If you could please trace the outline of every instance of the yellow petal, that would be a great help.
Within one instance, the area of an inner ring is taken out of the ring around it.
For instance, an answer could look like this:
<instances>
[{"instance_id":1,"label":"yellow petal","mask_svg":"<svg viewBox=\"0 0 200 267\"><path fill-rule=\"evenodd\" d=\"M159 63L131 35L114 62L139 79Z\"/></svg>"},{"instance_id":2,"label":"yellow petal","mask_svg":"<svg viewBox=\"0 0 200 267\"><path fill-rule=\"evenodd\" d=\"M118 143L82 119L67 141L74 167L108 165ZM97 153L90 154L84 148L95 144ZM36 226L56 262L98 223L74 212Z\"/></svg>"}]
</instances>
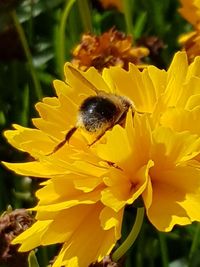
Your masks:
<instances>
[{"instance_id":1,"label":"yellow petal","mask_svg":"<svg viewBox=\"0 0 200 267\"><path fill-rule=\"evenodd\" d=\"M153 66L148 66L147 70L150 78L151 80L152 81L156 96L156 100L158 100L158 99L166 89L167 81L167 72L165 70L161 70Z\"/></svg>"},{"instance_id":2,"label":"yellow petal","mask_svg":"<svg viewBox=\"0 0 200 267\"><path fill-rule=\"evenodd\" d=\"M45 154L47 154L51 152L54 146L54 142L43 132L39 130L35 129L32 129L20 126L15 124L16 125L13 125L16 130L8 130L4 132L5 137L7 138L9 143L20 150L25 151L33 155L35 150L36 150L40 153Z\"/></svg>"},{"instance_id":3,"label":"yellow petal","mask_svg":"<svg viewBox=\"0 0 200 267\"><path fill-rule=\"evenodd\" d=\"M149 176L147 182L146 187L142 194L143 201L146 208L146 209L150 209L148 208L150 207L152 203L153 187L150 177Z\"/></svg>"},{"instance_id":4,"label":"yellow petal","mask_svg":"<svg viewBox=\"0 0 200 267\"><path fill-rule=\"evenodd\" d=\"M66 129L64 129L57 125L53 122L45 121L44 119L40 118L36 118L32 119L34 126L41 130L44 133L52 137L52 141L55 141L54 143L54 148L56 145L56 143L55 142L62 142L60 141L64 140L66 134L62 131ZM51 151L52 153L52 150Z\"/></svg>"},{"instance_id":5,"label":"yellow petal","mask_svg":"<svg viewBox=\"0 0 200 267\"><path fill-rule=\"evenodd\" d=\"M41 236L45 233L52 221L50 220L47 220L43 221L39 221L35 222L32 226L25 231L14 239L12 242L12 244L17 244L21 243L22 244L19 249L20 252L29 251L36 247L41 245Z\"/></svg>"},{"instance_id":6,"label":"yellow petal","mask_svg":"<svg viewBox=\"0 0 200 267\"><path fill-rule=\"evenodd\" d=\"M174 56L169 68L167 72L168 76L168 81L172 80L176 80L177 82L177 84L181 84L185 79L185 74L188 68L188 65L187 56L185 52L177 52ZM177 68L178 66L178 70Z\"/></svg>"},{"instance_id":7,"label":"yellow petal","mask_svg":"<svg viewBox=\"0 0 200 267\"><path fill-rule=\"evenodd\" d=\"M186 108L190 108L189 106L190 98L195 95L199 95L200 93L200 78L198 77L191 77L191 79L186 83L182 85L182 93L181 93L177 103L178 108L179 107Z\"/></svg>"},{"instance_id":8,"label":"yellow petal","mask_svg":"<svg viewBox=\"0 0 200 267\"><path fill-rule=\"evenodd\" d=\"M200 77L200 57L198 56L196 57L195 57L194 61L191 63L188 69L187 78L186 76L186 81L190 80L191 78L195 76L196 77Z\"/></svg>"},{"instance_id":9,"label":"yellow petal","mask_svg":"<svg viewBox=\"0 0 200 267\"><path fill-rule=\"evenodd\" d=\"M108 69L106 72L108 73L110 78L112 78L112 87L114 92L115 90L117 94L128 97L134 104L134 107L135 105L137 111L142 112L152 112L154 105L156 101L156 95L157 93L153 83L149 75L149 74L148 70L144 70L140 72L137 67L130 63L130 67L129 72L128 72L118 67ZM131 88L128 87L131 85Z\"/></svg>"},{"instance_id":10,"label":"yellow petal","mask_svg":"<svg viewBox=\"0 0 200 267\"><path fill-rule=\"evenodd\" d=\"M103 190L102 193L102 202L107 206L111 208L116 212L123 208L128 204L129 205L133 203L144 191L146 188L149 178L149 169L154 165L152 161L149 161L148 164L142 167L134 174L130 177L126 174L117 170L112 170L109 177L106 177L104 180L108 187ZM149 202L149 198L148 196L148 200Z\"/></svg>"},{"instance_id":11,"label":"yellow petal","mask_svg":"<svg viewBox=\"0 0 200 267\"><path fill-rule=\"evenodd\" d=\"M192 134L196 134L200 135L200 126L199 122L200 114L200 105L199 107L192 110L191 111L182 109L174 108L169 109L165 112L161 118L161 124L171 128L176 131L188 131Z\"/></svg>"},{"instance_id":12,"label":"yellow petal","mask_svg":"<svg viewBox=\"0 0 200 267\"><path fill-rule=\"evenodd\" d=\"M68 170L64 170L58 166L55 166L55 168L50 168L52 167L48 165L50 164L46 164L36 161L32 161L34 162L20 163L12 163L2 162L6 167L15 172L21 175L42 178L46 178L51 176L58 175L68 174L69 172Z\"/></svg>"},{"instance_id":13,"label":"yellow petal","mask_svg":"<svg viewBox=\"0 0 200 267\"><path fill-rule=\"evenodd\" d=\"M99 73L94 68L90 68L87 72L83 72L77 69L76 69L68 63L65 66L65 71L66 81L76 92L80 92L80 95L90 96L91 95L95 95L98 90L108 91L107 85L106 84Z\"/></svg>"},{"instance_id":14,"label":"yellow petal","mask_svg":"<svg viewBox=\"0 0 200 267\"><path fill-rule=\"evenodd\" d=\"M62 112L61 113L60 107L57 107L45 104L45 103L40 102L35 105L35 106L41 117L46 121L54 122L57 127L62 127L64 126L66 122Z\"/></svg>"},{"instance_id":15,"label":"yellow petal","mask_svg":"<svg viewBox=\"0 0 200 267\"><path fill-rule=\"evenodd\" d=\"M121 209L127 204L127 200L130 198L132 186L131 182L132 181L127 179L128 177L122 172L118 170L111 170L110 174L106 177L105 176L104 181L107 186L103 191L102 189L102 195L101 200L103 204L111 208L116 212L117 212Z\"/></svg>"},{"instance_id":16,"label":"yellow petal","mask_svg":"<svg viewBox=\"0 0 200 267\"><path fill-rule=\"evenodd\" d=\"M117 213L112 209L108 207L105 207L102 211L100 215L101 225L104 230L108 230L112 228L114 228L116 229L115 232L116 239L119 239L121 236L121 229L123 217L124 209L122 209L118 212Z\"/></svg>"},{"instance_id":17,"label":"yellow petal","mask_svg":"<svg viewBox=\"0 0 200 267\"><path fill-rule=\"evenodd\" d=\"M165 102L167 106L176 106L178 101L182 94L183 90L183 85L185 81L187 73L188 67L187 58L186 53L182 52L177 52L179 53L176 53L170 66L167 72L167 83L168 83L165 94Z\"/></svg>"},{"instance_id":18,"label":"yellow petal","mask_svg":"<svg viewBox=\"0 0 200 267\"><path fill-rule=\"evenodd\" d=\"M73 231L71 238L66 241L64 245L53 266L55 267L64 265L67 266L76 266L77 262L74 262L74 255L76 255L78 262L78 266L81 267L89 266L89 264L96 261L96 260L100 261L104 256L110 254L111 251L116 241L115 232L114 228L107 230L103 230L100 224L99 216L102 209L102 207L100 204L96 204L89 209L85 215L85 220L81 221L80 227L76 228L76 231ZM74 222L76 225L77 217L77 212L76 217ZM94 232L95 234L95 243L94 240ZM110 216L113 216L112 212Z\"/></svg>"},{"instance_id":19,"label":"yellow petal","mask_svg":"<svg viewBox=\"0 0 200 267\"><path fill-rule=\"evenodd\" d=\"M154 181L153 188L153 195L152 204L147 211L147 215L151 222L155 227L161 231L171 231L171 230L175 224L184 225L189 224L194 220L200 221L200 215L199 211L200 207L200 170L189 166L179 167L173 169L175 170L163 171L160 181Z\"/></svg>"},{"instance_id":20,"label":"yellow petal","mask_svg":"<svg viewBox=\"0 0 200 267\"><path fill-rule=\"evenodd\" d=\"M62 95L70 99L77 107L78 108L85 98L90 95L94 94L94 93L90 91L88 92L88 90L84 90L83 85L82 87L79 83L79 87L70 86L70 85L62 81L58 80L54 80L53 84L57 94L59 97L60 99L61 95ZM86 94L88 93L88 95Z\"/></svg>"},{"instance_id":21,"label":"yellow petal","mask_svg":"<svg viewBox=\"0 0 200 267\"><path fill-rule=\"evenodd\" d=\"M159 178L160 173L164 170L173 168L177 164L183 161L186 161L195 157L199 153L200 145L198 136L189 134L188 132L179 132L181 133L173 132L170 128L158 127L153 133L153 145L151 151L151 157L155 163L155 165L153 168L154 176Z\"/></svg>"},{"instance_id":22,"label":"yellow petal","mask_svg":"<svg viewBox=\"0 0 200 267\"><path fill-rule=\"evenodd\" d=\"M192 109L200 107L200 94L195 94L197 95L191 95L188 99L187 104L186 102L186 106L185 108L189 110L193 110Z\"/></svg>"},{"instance_id":23,"label":"yellow petal","mask_svg":"<svg viewBox=\"0 0 200 267\"><path fill-rule=\"evenodd\" d=\"M148 119L148 116L135 114L133 122L132 113L127 113L127 119L126 128L120 127L122 126L116 125L111 131L107 131L105 135L107 140L106 144L97 144L97 152L98 156L105 160L109 162L114 162L117 166L131 174L135 172L134 171L147 163L149 158L149 151L151 140L151 131ZM141 151L141 146L143 148Z\"/></svg>"},{"instance_id":24,"label":"yellow petal","mask_svg":"<svg viewBox=\"0 0 200 267\"><path fill-rule=\"evenodd\" d=\"M128 160L130 157L132 153L132 149L129 142L125 129L118 125L117 125L111 130L113 131L109 131L106 133L107 143L105 144L99 144L97 148L97 150L98 156L107 161L116 163L116 165L122 168L129 164Z\"/></svg>"}]
</instances>

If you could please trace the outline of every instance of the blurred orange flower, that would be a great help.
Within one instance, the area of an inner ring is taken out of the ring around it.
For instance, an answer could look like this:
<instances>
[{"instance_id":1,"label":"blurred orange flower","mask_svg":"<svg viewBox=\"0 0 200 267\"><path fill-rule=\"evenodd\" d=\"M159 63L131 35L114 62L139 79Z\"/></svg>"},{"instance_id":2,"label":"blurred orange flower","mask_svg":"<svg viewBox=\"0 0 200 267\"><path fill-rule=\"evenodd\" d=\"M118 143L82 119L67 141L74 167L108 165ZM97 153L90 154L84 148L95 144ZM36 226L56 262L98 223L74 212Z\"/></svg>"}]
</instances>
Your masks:
<instances>
[{"instance_id":1,"label":"blurred orange flower","mask_svg":"<svg viewBox=\"0 0 200 267\"><path fill-rule=\"evenodd\" d=\"M123 5L122 0L100 0L101 3L104 9L112 8L114 7L118 9L120 11L124 10L123 9Z\"/></svg>"},{"instance_id":2,"label":"blurred orange flower","mask_svg":"<svg viewBox=\"0 0 200 267\"><path fill-rule=\"evenodd\" d=\"M132 40L131 36L127 36L123 33L116 30L112 28L108 31L102 34L101 36L97 36L89 34L84 34L82 37L81 43L74 49L73 54L73 58L72 63L77 67L82 70L86 70L92 66L101 71L105 67L115 66L119 66L127 70L129 62L136 64L141 64L141 58L142 58L148 55L149 51L146 47L132 47Z\"/></svg>"}]
</instances>

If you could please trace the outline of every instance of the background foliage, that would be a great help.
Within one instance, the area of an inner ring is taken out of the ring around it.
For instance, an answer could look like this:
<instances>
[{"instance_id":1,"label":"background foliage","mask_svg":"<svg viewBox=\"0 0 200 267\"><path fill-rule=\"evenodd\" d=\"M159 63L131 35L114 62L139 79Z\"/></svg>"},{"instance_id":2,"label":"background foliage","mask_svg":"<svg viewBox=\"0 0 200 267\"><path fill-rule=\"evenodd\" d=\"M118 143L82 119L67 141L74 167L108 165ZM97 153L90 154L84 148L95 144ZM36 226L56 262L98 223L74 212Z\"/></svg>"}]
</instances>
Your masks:
<instances>
[{"instance_id":1,"label":"background foliage","mask_svg":"<svg viewBox=\"0 0 200 267\"><path fill-rule=\"evenodd\" d=\"M163 1L157 0L125 0L130 8L132 28L127 27L124 14L114 9L104 11L97 0L89 1L90 12L85 17L81 10L84 0L75 1L57 0L10 0L4 1L0 0L0 123L1 131L0 160L12 162L18 162L27 159L28 155L17 152L7 144L3 136L3 130L11 128L12 123L17 123L24 126L32 126L31 118L38 116L33 105L44 96L54 96L54 91L52 84L53 79L63 77L63 62L71 60L71 52L80 40L82 33L90 31L96 34L100 34L114 26L121 31L131 33L134 37L134 41L139 41L142 37L155 36L164 41L164 47L158 61L153 63L166 68L171 60L173 53L179 49L177 40L180 35L190 30L191 26L184 21L178 12L179 3L175 0L167 0ZM127 263L127 267L133 266L142 267L146 266L153 267L161 266L180 267L188 266L187 260L190 259L190 267L200 266L199 250L200 250L198 234L200 227L196 224L186 227L177 227L169 234L158 233L153 227L145 223L139 238L129 253L131 254ZM5 211L10 204L13 209L32 207L36 202L34 192L39 186L37 179L32 180L27 177L20 177L1 167L0 172L0 212ZM40 267L47 266L58 247L42 248L36 253ZM127 232L132 223L130 218L128 213L123 232ZM68 14L69 4L74 4Z\"/></svg>"}]
</instances>

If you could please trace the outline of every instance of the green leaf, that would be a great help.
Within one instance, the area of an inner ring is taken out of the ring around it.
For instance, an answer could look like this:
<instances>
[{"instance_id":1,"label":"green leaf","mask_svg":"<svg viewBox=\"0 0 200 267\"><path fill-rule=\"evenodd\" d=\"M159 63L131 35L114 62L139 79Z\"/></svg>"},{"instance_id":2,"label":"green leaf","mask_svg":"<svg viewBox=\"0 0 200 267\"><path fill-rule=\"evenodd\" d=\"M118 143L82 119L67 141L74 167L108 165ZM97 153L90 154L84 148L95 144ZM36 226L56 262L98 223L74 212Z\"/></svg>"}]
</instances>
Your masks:
<instances>
[{"instance_id":1,"label":"green leaf","mask_svg":"<svg viewBox=\"0 0 200 267\"><path fill-rule=\"evenodd\" d=\"M31 0L27 0L23 2L23 4L16 10L18 11L19 19L21 23L28 20L32 17L36 17L40 15L41 13L45 13L51 9L52 9L60 5L63 1L64 0L50 0L52 1L45 0L41 1L37 0L33 1Z\"/></svg>"},{"instance_id":2,"label":"green leaf","mask_svg":"<svg viewBox=\"0 0 200 267\"><path fill-rule=\"evenodd\" d=\"M144 30L145 24L146 26L147 18L147 12L145 11L143 12L141 12L141 13L138 17L134 27L134 34L133 32L134 39L139 39L137 38L141 37L142 34Z\"/></svg>"}]
</instances>

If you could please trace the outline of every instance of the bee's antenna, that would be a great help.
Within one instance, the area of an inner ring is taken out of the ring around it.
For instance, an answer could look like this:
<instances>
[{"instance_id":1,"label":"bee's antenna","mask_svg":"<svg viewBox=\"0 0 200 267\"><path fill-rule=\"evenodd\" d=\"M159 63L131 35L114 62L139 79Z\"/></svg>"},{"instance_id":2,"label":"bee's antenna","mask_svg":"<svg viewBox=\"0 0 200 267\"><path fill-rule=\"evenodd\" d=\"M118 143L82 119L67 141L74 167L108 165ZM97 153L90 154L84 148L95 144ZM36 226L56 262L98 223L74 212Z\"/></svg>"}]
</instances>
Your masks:
<instances>
[{"instance_id":1,"label":"bee's antenna","mask_svg":"<svg viewBox=\"0 0 200 267\"><path fill-rule=\"evenodd\" d=\"M67 65L68 69L72 72L72 74L78 78L79 80L85 84L90 88L97 94L99 93L99 90L90 82L77 70L71 66L69 65Z\"/></svg>"}]
</instances>

